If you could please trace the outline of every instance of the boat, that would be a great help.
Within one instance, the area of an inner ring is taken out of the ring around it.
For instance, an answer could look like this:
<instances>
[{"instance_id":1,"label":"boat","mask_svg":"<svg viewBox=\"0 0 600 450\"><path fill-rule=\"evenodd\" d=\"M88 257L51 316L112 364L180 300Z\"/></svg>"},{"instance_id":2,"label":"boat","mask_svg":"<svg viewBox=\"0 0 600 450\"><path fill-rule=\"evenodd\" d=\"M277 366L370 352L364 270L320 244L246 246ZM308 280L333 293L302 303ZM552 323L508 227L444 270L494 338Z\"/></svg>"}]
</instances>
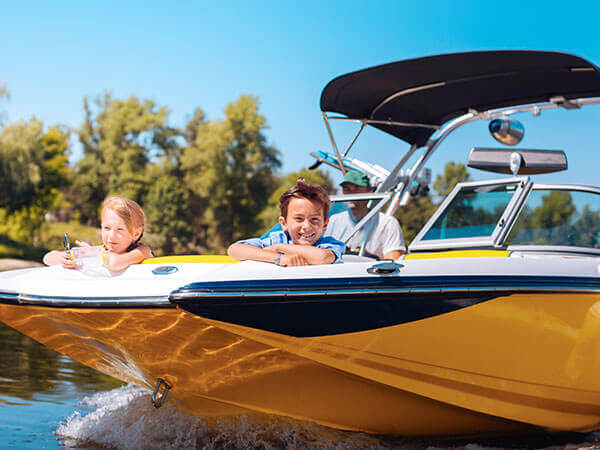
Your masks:
<instances>
[{"instance_id":1,"label":"boat","mask_svg":"<svg viewBox=\"0 0 600 450\"><path fill-rule=\"evenodd\" d=\"M315 152L316 164L328 164L342 171L356 168L378 181L375 193L334 196L334 200L371 200L373 210L355 226L355 232L380 210L391 215L428 183L427 161L449 134L461 126L480 120L489 121L490 130L504 146L497 148L472 148L468 165L504 174L499 179L458 183L410 245L407 254L395 261L379 261L363 254L345 256L343 264L286 268L254 261L238 262L225 256L168 256L147 260L109 279L55 266L0 272L0 320L52 349L115 378L154 390L152 401L158 408L165 400L206 418L242 414L265 414L311 421L340 429L406 436L461 436L552 431L588 432L600 427L600 187L533 182L534 175L567 169L565 151L515 147L525 130L513 116L562 108L576 114L578 109L600 104L600 68L582 58L561 52L501 50L437 55L391 63L342 75L328 83L321 94L321 108L334 153ZM391 170L349 157L349 151L365 127L374 127L411 145ZM334 121L355 121L359 130L345 150L339 148L331 130ZM417 161L408 169L404 167L413 155Z\"/></svg>"}]
</instances>

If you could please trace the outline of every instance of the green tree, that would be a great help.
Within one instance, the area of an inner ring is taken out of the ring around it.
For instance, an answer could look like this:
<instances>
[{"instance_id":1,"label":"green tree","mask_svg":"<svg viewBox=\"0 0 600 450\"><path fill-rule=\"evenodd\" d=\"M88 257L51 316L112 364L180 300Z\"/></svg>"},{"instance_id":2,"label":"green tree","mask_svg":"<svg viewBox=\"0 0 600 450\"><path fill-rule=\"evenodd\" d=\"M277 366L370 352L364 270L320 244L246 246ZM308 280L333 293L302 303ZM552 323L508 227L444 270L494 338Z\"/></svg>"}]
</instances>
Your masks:
<instances>
[{"instance_id":1,"label":"green tree","mask_svg":"<svg viewBox=\"0 0 600 450\"><path fill-rule=\"evenodd\" d=\"M411 199L406 205L399 208L395 215L401 225L405 241L407 245L410 243L436 210L436 205L434 204L430 195Z\"/></svg>"},{"instance_id":2,"label":"green tree","mask_svg":"<svg viewBox=\"0 0 600 450\"><path fill-rule=\"evenodd\" d=\"M68 132L57 127L52 127L44 134L43 124L35 119L4 126L0 133L0 187L4 195L0 198L0 233L18 241L34 244L47 211L56 209L62 204L62 196L58 190L69 183L68 160L69 137Z\"/></svg>"},{"instance_id":3,"label":"green tree","mask_svg":"<svg viewBox=\"0 0 600 450\"><path fill-rule=\"evenodd\" d=\"M192 116L186 125L184 130L183 135L188 145L192 145L197 141L199 131L202 126L206 121L204 112L201 108L196 108Z\"/></svg>"},{"instance_id":4,"label":"green tree","mask_svg":"<svg viewBox=\"0 0 600 450\"><path fill-rule=\"evenodd\" d=\"M28 122L21 122L3 127L0 133L0 188L4 194L0 198L0 207L7 208L11 212L35 203L52 208L54 199L59 195L57 189L68 183L68 149L69 143L68 132L55 127L50 128L47 133L43 134L43 125L39 120L33 119Z\"/></svg>"},{"instance_id":5,"label":"green tree","mask_svg":"<svg viewBox=\"0 0 600 450\"><path fill-rule=\"evenodd\" d=\"M572 201L572 197L570 193L565 191L554 190L542 197L542 204L533 211L531 219L531 227L541 229L548 229L557 228L562 225L568 223L576 209Z\"/></svg>"},{"instance_id":6,"label":"green tree","mask_svg":"<svg viewBox=\"0 0 600 450\"><path fill-rule=\"evenodd\" d=\"M0 98L4 98L9 99L10 97L10 92L7 87L5 82L1 82L3 83L0 83Z\"/></svg>"},{"instance_id":7,"label":"green tree","mask_svg":"<svg viewBox=\"0 0 600 450\"><path fill-rule=\"evenodd\" d=\"M0 82L0 102L5 99L5 100L9 100L10 98L10 92L4 82ZM0 124L4 123L3 122L4 113L0 110Z\"/></svg>"},{"instance_id":8,"label":"green tree","mask_svg":"<svg viewBox=\"0 0 600 450\"><path fill-rule=\"evenodd\" d=\"M573 224L571 232L568 237L568 245L579 246L591 248L600 248L600 211L587 204L582 209L579 219Z\"/></svg>"},{"instance_id":9,"label":"green tree","mask_svg":"<svg viewBox=\"0 0 600 450\"><path fill-rule=\"evenodd\" d=\"M185 249L185 244L191 240L192 235L191 218L188 207L189 199L189 193L175 176L165 174L155 180L145 198L144 208L148 223L147 230L159 237L159 241L155 247L157 254L166 254L179 253Z\"/></svg>"},{"instance_id":10,"label":"green tree","mask_svg":"<svg viewBox=\"0 0 600 450\"><path fill-rule=\"evenodd\" d=\"M448 162L445 166L444 173L437 176L433 185L434 188L438 194L443 197L449 194L457 183L470 180L470 176L464 164L452 162Z\"/></svg>"},{"instance_id":11,"label":"green tree","mask_svg":"<svg viewBox=\"0 0 600 450\"><path fill-rule=\"evenodd\" d=\"M432 195L428 193L415 198L411 198L409 202L397 210L395 216L399 221L401 225L406 243L410 243L433 214L437 208L438 204L434 202ZM445 166L443 174L437 174L433 187L439 196L444 197L451 191L458 182L469 181L470 177L464 165L460 163L448 162Z\"/></svg>"},{"instance_id":12,"label":"green tree","mask_svg":"<svg viewBox=\"0 0 600 450\"><path fill-rule=\"evenodd\" d=\"M196 204L203 206L203 212L198 211L209 226L209 233L215 237L217 247L223 247L240 238L254 235L263 226L258 214L266 207L268 197L275 187L277 180L274 172L281 164L278 150L268 144L264 132L267 127L265 117L258 113L258 98L243 94L237 101L228 105L225 109L225 119L205 122L196 114L187 128L195 131L188 133L188 140L195 136L193 143L185 148L181 159L185 182L197 199Z\"/></svg>"},{"instance_id":13,"label":"green tree","mask_svg":"<svg viewBox=\"0 0 600 450\"><path fill-rule=\"evenodd\" d=\"M41 182L41 138L43 130L43 124L33 118L30 122L20 122L4 126L0 134L0 189L3 194L0 198L0 207L7 208L10 213L32 203L37 189Z\"/></svg>"},{"instance_id":14,"label":"green tree","mask_svg":"<svg viewBox=\"0 0 600 450\"><path fill-rule=\"evenodd\" d=\"M97 223L97 213L99 205L108 194L119 194L140 202L147 191L148 181L146 170L150 157L169 155L176 143L177 132L167 125L169 110L164 107L158 107L153 100L140 100L134 95L124 100L113 99L110 93L105 93L103 97L98 97L92 106L84 98L85 121L77 133L83 146L83 158L77 163L74 189L77 193L77 207L84 218L93 223Z\"/></svg>"},{"instance_id":15,"label":"green tree","mask_svg":"<svg viewBox=\"0 0 600 450\"><path fill-rule=\"evenodd\" d=\"M566 191L553 190L541 197L541 204L535 208L525 205L511 232L508 241L513 244L536 245L570 245L594 247L596 243L596 232L600 225L598 211L590 210L589 205L585 205L580 216L573 201L571 193ZM538 193L534 191L529 198Z\"/></svg>"}]
</instances>

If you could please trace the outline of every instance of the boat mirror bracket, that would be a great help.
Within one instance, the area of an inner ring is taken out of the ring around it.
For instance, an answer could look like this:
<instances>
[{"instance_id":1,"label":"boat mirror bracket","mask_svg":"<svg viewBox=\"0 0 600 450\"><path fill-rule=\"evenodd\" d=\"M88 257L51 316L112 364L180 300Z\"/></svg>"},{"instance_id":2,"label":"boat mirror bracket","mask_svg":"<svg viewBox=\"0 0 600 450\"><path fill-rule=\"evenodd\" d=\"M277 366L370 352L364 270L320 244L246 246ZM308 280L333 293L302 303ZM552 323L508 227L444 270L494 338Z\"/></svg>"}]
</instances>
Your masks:
<instances>
[{"instance_id":1,"label":"boat mirror bracket","mask_svg":"<svg viewBox=\"0 0 600 450\"><path fill-rule=\"evenodd\" d=\"M381 275L398 273L404 265L395 262L387 261L382 263L376 264L368 268L367 271L370 274Z\"/></svg>"}]
</instances>

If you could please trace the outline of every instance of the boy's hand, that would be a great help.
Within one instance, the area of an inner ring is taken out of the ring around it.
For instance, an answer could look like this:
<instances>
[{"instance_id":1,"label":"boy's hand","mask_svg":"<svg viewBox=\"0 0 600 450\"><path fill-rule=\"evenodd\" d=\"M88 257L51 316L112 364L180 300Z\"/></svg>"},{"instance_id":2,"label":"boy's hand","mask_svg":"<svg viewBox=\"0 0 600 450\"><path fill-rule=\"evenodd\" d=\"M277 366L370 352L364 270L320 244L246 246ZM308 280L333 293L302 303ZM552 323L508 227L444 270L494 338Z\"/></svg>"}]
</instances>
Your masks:
<instances>
[{"instance_id":1,"label":"boy's hand","mask_svg":"<svg viewBox=\"0 0 600 450\"><path fill-rule=\"evenodd\" d=\"M294 254L282 254L279 261L279 265L285 267L310 265L306 259L300 255Z\"/></svg>"},{"instance_id":2,"label":"boy's hand","mask_svg":"<svg viewBox=\"0 0 600 450\"><path fill-rule=\"evenodd\" d=\"M265 247L264 249L268 251L271 251L275 253L286 253L285 244L273 244L273 245Z\"/></svg>"}]
</instances>

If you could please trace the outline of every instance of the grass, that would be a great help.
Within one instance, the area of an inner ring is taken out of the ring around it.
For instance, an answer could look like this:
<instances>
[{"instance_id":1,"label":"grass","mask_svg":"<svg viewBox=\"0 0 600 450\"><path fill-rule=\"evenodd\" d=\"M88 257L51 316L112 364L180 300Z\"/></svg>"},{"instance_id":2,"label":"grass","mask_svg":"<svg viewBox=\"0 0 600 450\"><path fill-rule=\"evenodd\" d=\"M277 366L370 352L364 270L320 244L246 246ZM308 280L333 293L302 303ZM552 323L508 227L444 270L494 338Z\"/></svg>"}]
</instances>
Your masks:
<instances>
[{"instance_id":1,"label":"grass","mask_svg":"<svg viewBox=\"0 0 600 450\"><path fill-rule=\"evenodd\" d=\"M0 235L0 258L22 259L25 260L40 261L45 252L45 249L28 245L23 243L17 242L3 235Z\"/></svg>"},{"instance_id":2,"label":"grass","mask_svg":"<svg viewBox=\"0 0 600 450\"><path fill-rule=\"evenodd\" d=\"M64 232L67 232L73 246L76 240L85 241L93 245L98 245L101 241L98 228L84 225L74 222L45 222L40 231L40 238L38 246L34 246L24 243L16 241L4 235L0 235L0 258L7 258L40 261L45 253L51 249L63 249Z\"/></svg>"},{"instance_id":3,"label":"grass","mask_svg":"<svg viewBox=\"0 0 600 450\"><path fill-rule=\"evenodd\" d=\"M42 227L40 235L40 242L41 246L47 249L63 249L64 233L67 233L73 247L76 240L87 242L92 245L99 245L101 242L100 230L96 227L92 227L72 221L73 222L46 222Z\"/></svg>"}]
</instances>

